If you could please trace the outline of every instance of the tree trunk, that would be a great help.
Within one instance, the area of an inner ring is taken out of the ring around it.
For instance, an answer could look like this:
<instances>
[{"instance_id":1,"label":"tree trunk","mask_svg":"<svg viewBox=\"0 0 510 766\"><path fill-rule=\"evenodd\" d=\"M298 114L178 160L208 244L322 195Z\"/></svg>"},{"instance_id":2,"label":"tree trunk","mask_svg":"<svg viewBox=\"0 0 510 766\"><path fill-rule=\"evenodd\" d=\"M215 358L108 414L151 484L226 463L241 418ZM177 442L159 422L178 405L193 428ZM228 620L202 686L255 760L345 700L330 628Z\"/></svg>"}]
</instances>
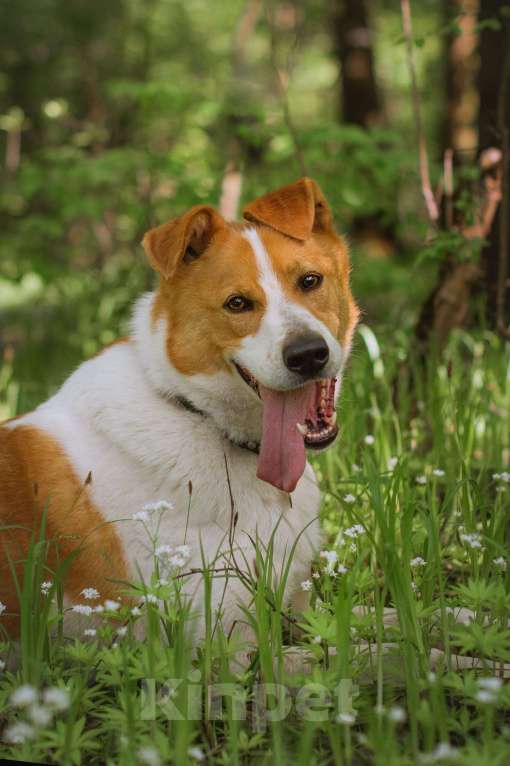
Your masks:
<instances>
[{"instance_id":1,"label":"tree trunk","mask_svg":"<svg viewBox=\"0 0 510 766\"><path fill-rule=\"evenodd\" d=\"M491 146L500 147L503 151L503 199L488 237L488 243L482 251L482 261L487 299L487 318L490 326L501 330L503 324L506 328L510 322L510 294L506 265L509 259L507 225L510 215L509 193L510 183L508 156L508 137L510 128L510 17L501 13L501 0L480 0L479 22L481 26L480 40L479 107L479 147L481 151Z\"/></svg>"},{"instance_id":2,"label":"tree trunk","mask_svg":"<svg viewBox=\"0 0 510 766\"><path fill-rule=\"evenodd\" d=\"M341 118L344 123L356 124L362 127L369 127L381 121L381 102L374 71L373 36L368 17L367 0L340 0L340 10L335 14L334 25L335 46L341 65Z\"/></svg>"},{"instance_id":3,"label":"tree trunk","mask_svg":"<svg viewBox=\"0 0 510 766\"><path fill-rule=\"evenodd\" d=\"M446 112L443 128L442 142L444 151L452 149L457 162L462 160L461 152L475 156L477 143L477 74L478 68L476 19L479 7L479 0L445 0L445 23L451 26L456 19L458 28L455 32L452 27L446 39L446 69L445 73L446 93Z\"/></svg>"}]
</instances>

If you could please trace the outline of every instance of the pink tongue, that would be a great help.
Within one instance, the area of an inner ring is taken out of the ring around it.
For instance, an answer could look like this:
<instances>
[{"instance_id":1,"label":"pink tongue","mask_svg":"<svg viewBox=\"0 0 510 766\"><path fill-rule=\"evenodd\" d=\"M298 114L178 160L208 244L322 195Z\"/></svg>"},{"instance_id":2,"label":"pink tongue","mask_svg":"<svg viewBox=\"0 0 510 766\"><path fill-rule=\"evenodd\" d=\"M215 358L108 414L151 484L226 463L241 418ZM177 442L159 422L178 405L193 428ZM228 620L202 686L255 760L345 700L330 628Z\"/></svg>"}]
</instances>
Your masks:
<instances>
[{"instance_id":1,"label":"pink tongue","mask_svg":"<svg viewBox=\"0 0 510 766\"><path fill-rule=\"evenodd\" d=\"M275 391L260 385L260 391L263 402L263 429L257 474L259 478L286 492L292 492L303 473L306 462L304 439L297 429L297 423L304 423L308 411L314 399L315 384L313 382L302 388L289 391Z\"/></svg>"}]
</instances>

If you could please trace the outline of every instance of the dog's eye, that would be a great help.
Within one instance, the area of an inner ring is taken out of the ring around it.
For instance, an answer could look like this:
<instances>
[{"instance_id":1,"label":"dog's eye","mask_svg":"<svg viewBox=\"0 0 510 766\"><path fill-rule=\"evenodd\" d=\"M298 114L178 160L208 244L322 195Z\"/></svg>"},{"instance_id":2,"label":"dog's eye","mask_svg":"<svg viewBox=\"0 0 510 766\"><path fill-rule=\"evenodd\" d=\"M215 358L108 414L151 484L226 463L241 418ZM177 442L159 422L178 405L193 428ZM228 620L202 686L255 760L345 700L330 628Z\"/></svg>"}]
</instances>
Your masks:
<instances>
[{"instance_id":1,"label":"dog's eye","mask_svg":"<svg viewBox=\"0 0 510 766\"><path fill-rule=\"evenodd\" d=\"M301 276L298 283L300 288L304 291L309 291L315 289L320 286L323 280L323 276L318 273L311 272Z\"/></svg>"},{"instance_id":2,"label":"dog's eye","mask_svg":"<svg viewBox=\"0 0 510 766\"><path fill-rule=\"evenodd\" d=\"M233 295L224 303L224 307L228 310L234 313L239 313L252 310L253 308L253 302L247 298L241 295Z\"/></svg>"}]
</instances>

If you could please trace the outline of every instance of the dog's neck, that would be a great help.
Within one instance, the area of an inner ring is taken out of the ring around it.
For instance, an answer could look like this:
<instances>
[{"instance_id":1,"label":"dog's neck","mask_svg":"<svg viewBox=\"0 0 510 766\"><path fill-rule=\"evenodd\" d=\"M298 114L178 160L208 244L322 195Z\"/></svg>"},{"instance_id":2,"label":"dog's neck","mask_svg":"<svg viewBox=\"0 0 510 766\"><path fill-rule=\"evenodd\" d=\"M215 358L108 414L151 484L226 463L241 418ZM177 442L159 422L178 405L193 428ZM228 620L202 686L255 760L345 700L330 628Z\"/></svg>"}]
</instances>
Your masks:
<instances>
[{"instance_id":1,"label":"dog's neck","mask_svg":"<svg viewBox=\"0 0 510 766\"><path fill-rule=\"evenodd\" d=\"M151 311L155 293L148 293L139 299L134 310L131 328L131 335L144 373L153 388L163 397L171 401L185 401L209 419L218 430L234 442L241 444L260 442L262 423L262 405L249 388L235 373L219 372L208 375L203 374L190 376L183 375L173 367L166 351L167 331L166 321L161 319L153 323Z\"/></svg>"}]
</instances>

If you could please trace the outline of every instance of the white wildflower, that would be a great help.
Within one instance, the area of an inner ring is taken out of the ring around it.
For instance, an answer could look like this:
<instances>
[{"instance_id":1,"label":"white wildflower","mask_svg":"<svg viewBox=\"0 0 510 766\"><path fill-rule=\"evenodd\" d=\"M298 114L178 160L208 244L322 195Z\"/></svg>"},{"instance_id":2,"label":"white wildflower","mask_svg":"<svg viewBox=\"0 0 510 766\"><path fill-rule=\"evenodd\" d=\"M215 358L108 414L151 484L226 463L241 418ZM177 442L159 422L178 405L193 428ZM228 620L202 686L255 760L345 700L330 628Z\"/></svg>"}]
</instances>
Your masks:
<instances>
[{"instance_id":1,"label":"white wildflower","mask_svg":"<svg viewBox=\"0 0 510 766\"><path fill-rule=\"evenodd\" d=\"M85 629L83 632L83 635L89 637L95 637L97 632L96 629L90 628L89 629Z\"/></svg>"},{"instance_id":2,"label":"white wildflower","mask_svg":"<svg viewBox=\"0 0 510 766\"><path fill-rule=\"evenodd\" d=\"M172 567L176 568L180 568L184 567L187 561L187 559L179 555L173 555L169 560L169 565Z\"/></svg>"},{"instance_id":3,"label":"white wildflower","mask_svg":"<svg viewBox=\"0 0 510 766\"><path fill-rule=\"evenodd\" d=\"M28 715L33 724L38 727L43 727L48 725L52 719L52 712L48 708L41 705L36 705L31 706L28 711Z\"/></svg>"},{"instance_id":4,"label":"white wildflower","mask_svg":"<svg viewBox=\"0 0 510 766\"><path fill-rule=\"evenodd\" d=\"M339 713L336 718L336 722L346 726L351 726L355 723L356 717L356 712L345 712L343 713Z\"/></svg>"},{"instance_id":5,"label":"white wildflower","mask_svg":"<svg viewBox=\"0 0 510 766\"><path fill-rule=\"evenodd\" d=\"M501 557L494 558L493 561L494 564L503 571L507 571L507 561L504 557L500 556Z\"/></svg>"},{"instance_id":6,"label":"white wildflower","mask_svg":"<svg viewBox=\"0 0 510 766\"><path fill-rule=\"evenodd\" d=\"M398 463L399 458L397 457L390 457L387 463L387 466L389 471L393 471L397 465Z\"/></svg>"},{"instance_id":7,"label":"white wildflower","mask_svg":"<svg viewBox=\"0 0 510 766\"><path fill-rule=\"evenodd\" d=\"M116 611L121 608L119 607L121 606L119 602L110 599L106 599L104 602L104 608L109 611Z\"/></svg>"},{"instance_id":8,"label":"white wildflower","mask_svg":"<svg viewBox=\"0 0 510 766\"><path fill-rule=\"evenodd\" d=\"M355 543L351 543L349 546L349 550L352 552L356 552L357 550L356 544Z\"/></svg>"},{"instance_id":9,"label":"white wildflower","mask_svg":"<svg viewBox=\"0 0 510 766\"><path fill-rule=\"evenodd\" d=\"M426 764L432 764L448 760L456 760L459 758L460 752L458 748L452 747L448 742L444 742L438 744L435 750L428 754L423 754L420 758L420 762Z\"/></svg>"},{"instance_id":10,"label":"white wildflower","mask_svg":"<svg viewBox=\"0 0 510 766\"><path fill-rule=\"evenodd\" d=\"M175 553L188 560L191 556L191 549L189 545L185 544L181 545L180 545L175 548Z\"/></svg>"},{"instance_id":11,"label":"white wildflower","mask_svg":"<svg viewBox=\"0 0 510 766\"><path fill-rule=\"evenodd\" d=\"M333 568L336 563L338 559L338 553L334 550L324 550L320 552L320 558L326 559L328 568Z\"/></svg>"},{"instance_id":12,"label":"white wildflower","mask_svg":"<svg viewBox=\"0 0 510 766\"><path fill-rule=\"evenodd\" d=\"M364 437L364 443L369 446L372 446L375 442L375 437L371 434L369 434Z\"/></svg>"},{"instance_id":13,"label":"white wildflower","mask_svg":"<svg viewBox=\"0 0 510 766\"><path fill-rule=\"evenodd\" d=\"M100 596L99 592L94 588L92 587L88 587L90 588L84 588L81 592L81 594L85 599L92 600L98 599Z\"/></svg>"},{"instance_id":14,"label":"white wildflower","mask_svg":"<svg viewBox=\"0 0 510 766\"><path fill-rule=\"evenodd\" d=\"M137 754L140 763L146 766L160 766L161 762L160 756L155 748L148 746L139 749Z\"/></svg>"},{"instance_id":15,"label":"white wildflower","mask_svg":"<svg viewBox=\"0 0 510 766\"><path fill-rule=\"evenodd\" d=\"M496 695L491 691L482 689L475 693L475 699L479 702L483 704L493 704L496 700Z\"/></svg>"},{"instance_id":16,"label":"white wildflower","mask_svg":"<svg viewBox=\"0 0 510 766\"><path fill-rule=\"evenodd\" d=\"M502 686L502 681L500 677L493 676L478 678L478 688L495 693L499 692Z\"/></svg>"},{"instance_id":17,"label":"white wildflower","mask_svg":"<svg viewBox=\"0 0 510 766\"><path fill-rule=\"evenodd\" d=\"M356 524L351 527L344 530L344 535L352 539L356 538L364 533L364 529L363 526L359 524Z\"/></svg>"},{"instance_id":18,"label":"white wildflower","mask_svg":"<svg viewBox=\"0 0 510 766\"><path fill-rule=\"evenodd\" d=\"M173 550L171 546L165 544L158 546L155 550L155 554L156 558L161 559L168 558L172 554Z\"/></svg>"},{"instance_id":19,"label":"white wildflower","mask_svg":"<svg viewBox=\"0 0 510 766\"><path fill-rule=\"evenodd\" d=\"M320 635L316 635L313 639L313 643L320 644L322 643L322 638Z\"/></svg>"},{"instance_id":20,"label":"white wildflower","mask_svg":"<svg viewBox=\"0 0 510 766\"><path fill-rule=\"evenodd\" d=\"M388 711L388 719L395 723L404 723L407 717L406 711L402 707L398 706L392 706Z\"/></svg>"},{"instance_id":21,"label":"white wildflower","mask_svg":"<svg viewBox=\"0 0 510 766\"><path fill-rule=\"evenodd\" d=\"M158 603L158 599L156 595L152 594L146 594L142 596L141 601L144 603L149 603L156 604Z\"/></svg>"},{"instance_id":22,"label":"white wildflower","mask_svg":"<svg viewBox=\"0 0 510 766\"><path fill-rule=\"evenodd\" d=\"M133 513L132 518L134 521L138 521L143 523L147 523L150 521L150 517L149 513L145 510L144 510Z\"/></svg>"},{"instance_id":23,"label":"white wildflower","mask_svg":"<svg viewBox=\"0 0 510 766\"><path fill-rule=\"evenodd\" d=\"M200 762L204 760L205 756L201 748L197 746L193 746L188 749L188 756L193 759Z\"/></svg>"},{"instance_id":24,"label":"white wildflower","mask_svg":"<svg viewBox=\"0 0 510 766\"><path fill-rule=\"evenodd\" d=\"M43 693L43 702L51 708L55 710L62 711L66 710L70 704L70 696L68 690L58 687L48 687Z\"/></svg>"},{"instance_id":25,"label":"white wildflower","mask_svg":"<svg viewBox=\"0 0 510 766\"><path fill-rule=\"evenodd\" d=\"M358 464L354 463L353 462L351 469L353 473L359 473L361 470L360 466Z\"/></svg>"},{"instance_id":26,"label":"white wildflower","mask_svg":"<svg viewBox=\"0 0 510 766\"><path fill-rule=\"evenodd\" d=\"M416 483L420 485L425 485L427 482L427 477L424 475L420 475L416 477Z\"/></svg>"},{"instance_id":27,"label":"white wildflower","mask_svg":"<svg viewBox=\"0 0 510 766\"><path fill-rule=\"evenodd\" d=\"M101 604L94 607L93 610L94 613L102 613L105 611L105 607Z\"/></svg>"},{"instance_id":28,"label":"white wildflower","mask_svg":"<svg viewBox=\"0 0 510 766\"><path fill-rule=\"evenodd\" d=\"M163 500L151 503L146 503L141 510L149 514L155 512L157 513L161 513L172 510L174 509L174 505L170 502Z\"/></svg>"},{"instance_id":29,"label":"white wildflower","mask_svg":"<svg viewBox=\"0 0 510 766\"><path fill-rule=\"evenodd\" d=\"M6 609L6 605L1 602L0 603L0 616Z\"/></svg>"},{"instance_id":30,"label":"white wildflower","mask_svg":"<svg viewBox=\"0 0 510 766\"><path fill-rule=\"evenodd\" d=\"M137 606L136 606L131 609L131 615L135 617L137 617L141 615L142 613L141 609Z\"/></svg>"},{"instance_id":31,"label":"white wildflower","mask_svg":"<svg viewBox=\"0 0 510 766\"><path fill-rule=\"evenodd\" d=\"M433 672L429 672L427 676L427 679L430 684L432 684L436 682L437 678L436 674Z\"/></svg>"},{"instance_id":32,"label":"white wildflower","mask_svg":"<svg viewBox=\"0 0 510 766\"><path fill-rule=\"evenodd\" d=\"M476 533L464 533L460 535L460 539L473 549L478 549L482 550L483 548L480 534Z\"/></svg>"},{"instance_id":33,"label":"white wildflower","mask_svg":"<svg viewBox=\"0 0 510 766\"><path fill-rule=\"evenodd\" d=\"M9 726L4 732L3 736L6 742L13 744L21 744L30 739L34 739L35 733L34 728L27 723L22 721L19 721Z\"/></svg>"},{"instance_id":34,"label":"white wildflower","mask_svg":"<svg viewBox=\"0 0 510 766\"><path fill-rule=\"evenodd\" d=\"M351 493L347 493L343 498L344 502L350 504L351 504L355 503L356 499L356 497Z\"/></svg>"},{"instance_id":35,"label":"white wildflower","mask_svg":"<svg viewBox=\"0 0 510 766\"><path fill-rule=\"evenodd\" d=\"M47 596L52 587L52 582L50 581L44 581L43 583L42 581L40 588L42 595Z\"/></svg>"},{"instance_id":36,"label":"white wildflower","mask_svg":"<svg viewBox=\"0 0 510 766\"><path fill-rule=\"evenodd\" d=\"M427 563L422 557L418 556L413 558L410 562L411 567L425 567Z\"/></svg>"},{"instance_id":37,"label":"white wildflower","mask_svg":"<svg viewBox=\"0 0 510 766\"><path fill-rule=\"evenodd\" d=\"M414 592L416 592L418 591L418 587L416 583L412 581L411 583L411 587Z\"/></svg>"},{"instance_id":38,"label":"white wildflower","mask_svg":"<svg viewBox=\"0 0 510 766\"><path fill-rule=\"evenodd\" d=\"M318 571L314 571L311 576L312 576L313 579L320 579L320 572Z\"/></svg>"},{"instance_id":39,"label":"white wildflower","mask_svg":"<svg viewBox=\"0 0 510 766\"><path fill-rule=\"evenodd\" d=\"M128 629L126 626L122 626L117 629L117 635L121 637L124 637L127 633Z\"/></svg>"},{"instance_id":40,"label":"white wildflower","mask_svg":"<svg viewBox=\"0 0 510 766\"><path fill-rule=\"evenodd\" d=\"M93 608L89 605L82 604L72 605L72 610L73 612L87 616L91 615L93 611Z\"/></svg>"},{"instance_id":41,"label":"white wildflower","mask_svg":"<svg viewBox=\"0 0 510 766\"><path fill-rule=\"evenodd\" d=\"M302 581L300 585L301 589L305 592L313 590L312 589L312 581L308 579L309 580Z\"/></svg>"},{"instance_id":42,"label":"white wildflower","mask_svg":"<svg viewBox=\"0 0 510 766\"><path fill-rule=\"evenodd\" d=\"M166 586L170 583L169 582L167 579L163 578L164 579L159 579L156 583L156 587L161 588Z\"/></svg>"},{"instance_id":43,"label":"white wildflower","mask_svg":"<svg viewBox=\"0 0 510 766\"><path fill-rule=\"evenodd\" d=\"M339 564L337 568L338 573L341 574L345 574L348 572L348 568L344 565L343 564Z\"/></svg>"},{"instance_id":44,"label":"white wildflower","mask_svg":"<svg viewBox=\"0 0 510 766\"><path fill-rule=\"evenodd\" d=\"M14 707L27 707L36 703L38 698L37 690L32 686L28 684L20 685L11 695L10 702Z\"/></svg>"},{"instance_id":45,"label":"white wildflower","mask_svg":"<svg viewBox=\"0 0 510 766\"><path fill-rule=\"evenodd\" d=\"M434 476L438 477L442 477L445 475L445 471L441 469L437 468L432 471L432 472Z\"/></svg>"}]
</instances>

